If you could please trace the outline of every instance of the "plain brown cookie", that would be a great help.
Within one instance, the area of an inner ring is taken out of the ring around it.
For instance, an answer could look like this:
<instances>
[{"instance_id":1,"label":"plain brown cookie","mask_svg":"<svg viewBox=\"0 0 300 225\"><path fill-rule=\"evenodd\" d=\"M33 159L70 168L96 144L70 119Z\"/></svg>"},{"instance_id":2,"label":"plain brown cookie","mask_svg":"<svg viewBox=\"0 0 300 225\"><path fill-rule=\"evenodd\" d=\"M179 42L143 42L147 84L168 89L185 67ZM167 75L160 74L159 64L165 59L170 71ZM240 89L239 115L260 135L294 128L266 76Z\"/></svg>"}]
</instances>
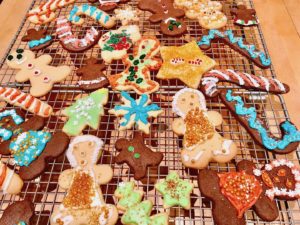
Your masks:
<instances>
[{"instance_id":1,"label":"plain brown cookie","mask_svg":"<svg viewBox=\"0 0 300 225\"><path fill-rule=\"evenodd\" d=\"M143 179L147 174L147 168L150 166L158 166L163 158L163 154L160 152L154 152L144 144L144 139L141 134L135 133L133 139L129 140L124 138L116 140L115 146L116 150L120 152L115 158L115 162L118 164L127 163L134 174L134 179L139 180Z\"/></svg>"},{"instance_id":2,"label":"plain brown cookie","mask_svg":"<svg viewBox=\"0 0 300 225\"><path fill-rule=\"evenodd\" d=\"M79 81L78 82L80 88L84 90L94 90L99 89L105 87L109 85L109 82L105 75L104 75L102 71L105 70L105 64L103 63L99 63L97 59L92 57L87 59L86 59L85 63L87 64L79 68L76 72L77 76L81 76L81 80Z\"/></svg>"},{"instance_id":3,"label":"plain brown cookie","mask_svg":"<svg viewBox=\"0 0 300 225\"><path fill-rule=\"evenodd\" d=\"M27 34L24 36L23 36L21 40L23 41L30 42L28 43L30 50L37 51L45 48L51 45L53 41L53 37L51 37L51 39L46 41L46 42L43 41L41 40L46 38L46 36L50 36L51 35L47 35L47 30L41 29L42 30L37 30L33 28L28 30L27 29ZM35 42L34 47L31 47L29 43L31 42ZM38 43L40 42L44 42L45 43Z\"/></svg>"},{"instance_id":4,"label":"plain brown cookie","mask_svg":"<svg viewBox=\"0 0 300 225\"><path fill-rule=\"evenodd\" d=\"M33 216L34 212L34 206L32 202L28 200L24 200L22 201L16 202L8 206L5 210L0 220L0 224L3 225L16 225L20 222L22 221L26 223L26 225L30 225L30 218Z\"/></svg>"},{"instance_id":5,"label":"plain brown cookie","mask_svg":"<svg viewBox=\"0 0 300 225\"><path fill-rule=\"evenodd\" d=\"M104 11L110 11L115 9L116 7L117 9L118 4L123 3L125 3L129 1L130 0L118 0L120 1L112 0L99 0L100 4L98 7L100 9ZM94 2L96 1L92 0L88 0L88 1L93 3Z\"/></svg>"},{"instance_id":6,"label":"plain brown cookie","mask_svg":"<svg viewBox=\"0 0 300 225\"><path fill-rule=\"evenodd\" d=\"M147 0L141 0L140 2L139 0L138 8L142 10L149 11L153 13L153 15L149 17L150 22L155 23L161 22L160 26L161 28L161 32L166 35L171 36L177 36L181 35L187 31L187 27L183 20L179 19L180 18L184 17L185 13L183 10L174 8L173 4L173 0L155 0L151 1Z\"/></svg>"}]
</instances>

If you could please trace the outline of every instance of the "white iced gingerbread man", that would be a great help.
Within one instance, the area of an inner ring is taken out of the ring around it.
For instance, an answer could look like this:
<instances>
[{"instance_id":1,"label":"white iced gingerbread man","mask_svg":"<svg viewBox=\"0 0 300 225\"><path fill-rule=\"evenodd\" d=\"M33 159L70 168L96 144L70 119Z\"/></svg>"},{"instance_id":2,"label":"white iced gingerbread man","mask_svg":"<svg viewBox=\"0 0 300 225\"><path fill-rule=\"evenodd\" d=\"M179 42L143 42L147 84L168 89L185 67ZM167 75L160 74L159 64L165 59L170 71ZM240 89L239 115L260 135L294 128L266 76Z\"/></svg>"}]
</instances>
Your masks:
<instances>
[{"instance_id":1,"label":"white iced gingerbread man","mask_svg":"<svg viewBox=\"0 0 300 225\"><path fill-rule=\"evenodd\" d=\"M222 117L217 111L207 111L205 99L202 93L196 89L184 88L175 94L172 104L173 111L180 117L175 119L172 124L172 128L175 133L180 136L184 135L183 142L183 148L181 151L181 156L183 164L187 167L198 169L204 168L212 161L223 163L230 161L237 153L237 149L232 140L225 139L215 130L215 126L218 126L222 124Z\"/></svg>"},{"instance_id":2,"label":"white iced gingerbread man","mask_svg":"<svg viewBox=\"0 0 300 225\"><path fill-rule=\"evenodd\" d=\"M96 165L97 162L101 154L101 148L103 144L102 140L92 135L82 135L74 138L70 144L68 149L66 155L73 169L64 170L59 177L59 186L68 191L62 203L53 213L51 217L51 225L105 225L114 225L118 218L118 211L114 205L106 204L104 201L102 193L99 185L108 183L112 179L113 171L109 165Z\"/></svg>"},{"instance_id":3,"label":"white iced gingerbread man","mask_svg":"<svg viewBox=\"0 0 300 225\"><path fill-rule=\"evenodd\" d=\"M30 94L36 97L42 96L48 93L52 88L54 84L63 81L71 72L71 68L68 66L60 66L56 67L48 65L52 62L52 57L49 55L42 55L36 58L34 52L29 50L17 49L8 56L6 61L9 67L19 70L15 76L15 80L18 82L25 82L29 80L31 84Z\"/></svg>"}]
</instances>

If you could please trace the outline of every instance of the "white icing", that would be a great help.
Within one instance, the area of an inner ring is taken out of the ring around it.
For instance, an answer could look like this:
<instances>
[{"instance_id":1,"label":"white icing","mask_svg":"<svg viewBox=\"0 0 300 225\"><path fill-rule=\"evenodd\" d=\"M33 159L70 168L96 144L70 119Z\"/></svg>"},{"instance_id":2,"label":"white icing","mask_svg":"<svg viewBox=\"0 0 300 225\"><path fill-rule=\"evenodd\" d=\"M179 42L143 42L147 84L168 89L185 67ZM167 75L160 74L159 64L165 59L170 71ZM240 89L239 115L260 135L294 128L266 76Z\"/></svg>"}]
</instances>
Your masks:
<instances>
[{"instance_id":1,"label":"white icing","mask_svg":"<svg viewBox=\"0 0 300 225\"><path fill-rule=\"evenodd\" d=\"M216 73L223 77L224 79L229 80L230 80L230 78L227 74L220 72L222 71L216 70L211 70L210 73Z\"/></svg>"},{"instance_id":2,"label":"white icing","mask_svg":"<svg viewBox=\"0 0 300 225\"><path fill-rule=\"evenodd\" d=\"M226 70L229 72L237 78L239 82L239 85L244 85L245 83L244 79L237 73L233 70L229 69Z\"/></svg>"},{"instance_id":3,"label":"white icing","mask_svg":"<svg viewBox=\"0 0 300 225\"><path fill-rule=\"evenodd\" d=\"M278 80L274 78L273 80L277 83L278 86L281 91L285 92L285 88L283 84Z\"/></svg>"},{"instance_id":4,"label":"white icing","mask_svg":"<svg viewBox=\"0 0 300 225\"><path fill-rule=\"evenodd\" d=\"M255 87L259 87L260 85L259 84L251 75L247 73L243 73L246 77L247 75L247 77L252 83Z\"/></svg>"},{"instance_id":5,"label":"white icing","mask_svg":"<svg viewBox=\"0 0 300 225\"><path fill-rule=\"evenodd\" d=\"M257 169L254 169L253 172L255 176L261 176L262 173L261 170Z\"/></svg>"},{"instance_id":6,"label":"white icing","mask_svg":"<svg viewBox=\"0 0 300 225\"><path fill-rule=\"evenodd\" d=\"M201 151L197 153L194 157L195 160L199 160L204 152L202 151Z\"/></svg>"},{"instance_id":7,"label":"white icing","mask_svg":"<svg viewBox=\"0 0 300 225\"><path fill-rule=\"evenodd\" d=\"M56 32L61 32L59 31L65 30L70 28L70 26L66 25L67 26L63 26L56 29Z\"/></svg>"},{"instance_id":8,"label":"white icing","mask_svg":"<svg viewBox=\"0 0 300 225\"><path fill-rule=\"evenodd\" d=\"M75 38L72 38L64 40L64 44L68 44L73 43L78 39Z\"/></svg>"},{"instance_id":9,"label":"white icing","mask_svg":"<svg viewBox=\"0 0 300 225\"><path fill-rule=\"evenodd\" d=\"M233 141L231 140L224 140L222 144L222 148L221 150L217 149L219 150L214 150L213 153L215 155L229 155L230 153L230 146L232 145Z\"/></svg>"},{"instance_id":10,"label":"white icing","mask_svg":"<svg viewBox=\"0 0 300 225\"><path fill-rule=\"evenodd\" d=\"M272 165L268 164L265 165L265 170L270 171L273 169Z\"/></svg>"},{"instance_id":11,"label":"white icing","mask_svg":"<svg viewBox=\"0 0 300 225\"><path fill-rule=\"evenodd\" d=\"M3 193L5 194L8 192L6 192L11 181L13 177L14 173L14 171L9 169L10 168L7 168L8 172L8 174L5 178L4 182L2 186Z\"/></svg>"},{"instance_id":12,"label":"white icing","mask_svg":"<svg viewBox=\"0 0 300 225\"><path fill-rule=\"evenodd\" d=\"M58 35L58 38L61 38L67 36L71 36L72 34L72 32L70 31L63 33L60 35Z\"/></svg>"},{"instance_id":13,"label":"white icing","mask_svg":"<svg viewBox=\"0 0 300 225\"><path fill-rule=\"evenodd\" d=\"M265 88L268 92L270 88L270 84L268 79L262 76L259 77L264 81L265 87Z\"/></svg>"},{"instance_id":14,"label":"white icing","mask_svg":"<svg viewBox=\"0 0 300 225\"><path fill-rule=\"evenodd\" d=\"M56 22L58 25L65 23L69 22L68 21L67 19L59 18L58 18Z\"/></svg>"},{"instance_id":15,"label":"white icing","mask_svg":"<svg viewBox=\"0 0 300 225\"><path fill-rule=\"evenodd\" d=\"M16 62L17 64L21 64L25 62L26 60L27 62L27 57L23 56L25 57L22 57L22 60L17 60Z\"/></svg>"},{"instance_id":16,"label":"white icing","mask_svg":"<svg viewBox=\"0 0 300 225\"><path fill-rule=\"evenodd\" d=\"M166 19L165 18L164 22L167 23L170 21L176 21L176 19L172 17L170 17Z\"/></svg>"},{"instance_id":17,"label":"white icing","mask_svg":"<svg viewBox=\"0 0 300 225\"><path fill-rule=\"evenodd\" d=\"M60 214L58 214L53 218L53 222L56 223L58 218L59 219L63 222L63 225L71 225L71 224L74 220L73 216L72 215L62 216L62 214L58 213Z\"/></svg>"},{"instance_id":18,"label":"white icing","mask_svg":"<svg viewBox=\"0 0 300 225\"><path fill-rule=\"evenodd\" d=\"M183 160L186 162L190 161L189 160L189 156L185 154L183 156Z\"/></svg>"},{"instance_id":19,"label":"white icing","mask_svg":"<svg viewBox=\"0 0 300 225\"><path fill-rule=\"evenodd\" d=\"M102 4L113 3L117 3L121 0L99 0L99 2L102 6Z\"/></svg>"},{"instance_id":20,"label":"white icing","mask_svg":"<svg viewBox=\"0 0 300 225\"><path fill-rule=\"evenodd\" d=\"M99 224L102 225L106 225L108 221L109 218L111 218L113 211L112 213L112 208L110 206L106 206L104 207L108 208L109 213L108 218L105 218L106 215L107 214L102 212L99 216Z\"/></svg>"},{"instance_id":21,"label":"white icing","mask_svg":"<svg viewBox=\"0 0 300 225\"><path fill-rule=\"evenodd\" d=\"M99 77L98 79L90 80L82 80L78 81L79 86L80 85L84 85L93 84L99 83L106 79L105 77Z\"/></svg>"}]
</instances>

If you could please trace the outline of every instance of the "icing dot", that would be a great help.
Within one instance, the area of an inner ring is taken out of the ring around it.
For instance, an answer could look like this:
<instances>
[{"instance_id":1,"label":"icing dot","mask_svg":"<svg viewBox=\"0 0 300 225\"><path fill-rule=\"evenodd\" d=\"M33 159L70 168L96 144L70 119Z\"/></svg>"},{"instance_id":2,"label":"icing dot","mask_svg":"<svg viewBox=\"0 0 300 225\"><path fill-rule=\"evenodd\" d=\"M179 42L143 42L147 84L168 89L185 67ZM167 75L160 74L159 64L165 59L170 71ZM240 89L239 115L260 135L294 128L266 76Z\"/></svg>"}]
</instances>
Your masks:
<instances>
[{"instance_id":1,"label":"icing dot","mask_svg":"<svg viewBox=\"0 0 300 225\"><path fill-rule=\"evenodd\" d=\"M129 57L130 60L133 60L134 58L131 54Z\"/></svg>"},{"instance_id":2,"label":"icing dot","mask_svg":"<svg viewBox=\"0 0 300 225\"><path fill-rule=\"evenodd\" d=\"M33 68L33 64L30 63L26 66L30 69Z\"/></svg>"},{"instance_id":3,"label":"icing dot","mask_svg":"<svg viewBox=\"0 0 300 225\"><path fill-rule=\"evenodd\" d=\"M25 51L22 49L17 49L16 52L19 53L23 53Z\"/></svg>"},{"instance_id":4,"label":"icing dot","mask_svg":"<svg viewBox=\"0 0 300 225\"><path fill-rule=\"evenodd\" d=\"M129 152L133 152L134 151L134 147L133 146L129 146L128 149Z\"/></svg>"},{"instance_id":5,"label":"icing dot","mask_svg":"<svg viewBox=\"0 0 300 225\"><path fill-rule=\"evenodd\" d=\"M134 158L138 159L139 157L140 159L140 154L139 153L135 153L134 156Z\"/></svg>"},{"instance_id":6,"label":"icing dot","mask_svg":"<svg viewBox=\"0 0 300 225\"><path fill-rule=\"evenodd\" d=\"M22 54L18 54L17 57L17 59L21 59L23 57Z\"/></svg>"},{"instance_id":7,"label":"icing dot","mask_svg":"<svg viewBox=\"0 0 300 225\"><path fill-rule=\"evenodd\" d=\"M34 73L35 76L37 76L41 74L41 71L39 70L35 70Z\"/></svg>"},{"instance_id":8,"label":"icing dot","mask_svg":"<svg viewBox=\"0 0 300 225\"><path fill-rule=\"evenodd\" d=\"M44 77L44 78L43 82L48 83L50 80L50 78L48 77Z\"/></svg>"},{"instance_id":9,"label":"icing dot","mask_svg":"<svg viewBox=\"0 0 300 225\"><path fill-rule=\"evenodd\" d=\"M6 58L10 61L14 58L12 57L14 56L10 55Z\"/></svg>"},{"instance_id":10,"label":"icing dot","mask_svg":"<svg viewBox=\"0 0 300 225\"><path fill-rule=\"evenodd\" d=\"M137 84L141 83L143 80L143 78L138 78L136 81Z\"/></svg>"},{"instance_id":11,"label":"icing dot","mask_svg":"<svg viewBox=\"0 0 300 225\"><path fill-rule=\"evenodd\" d=\"M135 60L133 63L134 65L138 65L139 64L139 60Z\"/></svg>"},{"instance_id":12,"label":"icing dot","mask_svg":"<svg viewBox=\"0 0 300 225\"><path fill-rule=\"evenodd\" d=\"M144 59L146 56L146 54L142 54L140 57L140 59Z\"/></svg>"}]
</instances>

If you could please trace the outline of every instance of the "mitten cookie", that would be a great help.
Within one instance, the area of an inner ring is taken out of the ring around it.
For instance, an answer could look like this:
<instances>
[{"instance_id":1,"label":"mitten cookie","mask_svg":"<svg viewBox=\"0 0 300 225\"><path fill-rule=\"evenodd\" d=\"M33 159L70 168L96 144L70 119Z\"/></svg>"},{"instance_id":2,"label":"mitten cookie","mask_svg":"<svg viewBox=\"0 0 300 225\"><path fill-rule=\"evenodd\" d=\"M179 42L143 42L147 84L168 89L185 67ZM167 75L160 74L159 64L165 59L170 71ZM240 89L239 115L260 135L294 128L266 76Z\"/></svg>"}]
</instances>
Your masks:
<instances>
[{"instance_id":1,"label":"mitten cookie","mask_svg":"<svg viewBox=\"0 0 300 225\"><path fill-rule=\"evenodd\" d=\"M163 158L163 154L160 152L154 152L144 144L144 139L141 134L136 133L133 138L134 139L128 140L123 138L116 141L115 146L116 150L120 152L115 158L115 162L119 164L125 163L128 164L131 170L134 174L134 179L139 180L145 177L147 173L147 168L150 166L158 166Z\"/></svg>"},{"instance_id":2,"label":"mitten cookie","mask_svg":"<svg viewBox=\"0 0 300 225\"><path fill-rule=\"evenodd\" d=\"M240 4L235 9L231 9L231 14L234 15L234 23L241 26L251 26L256 25L258 24L258 20L256 18L256 13L255 9L247 9L246 5Z\"/></svg>"},{"instance_id":3,"label":"mitten cookie","mask_svg":"<svg viewBox=\"0 0 300 225\"><path fill-rule=\"evenodd\" d=\"M27 31L27 35L23 36L21 40L24 41L28 42L29 49L33 51L37 51L45 48L51 45L53 41L53 37L51 35L47 35L47 30L42 30L44 29L38 30L34 29L30 29L28 30Z\"/></svg>"},{"instance_id":4,"label":"mitten cookie","mask_svg":"<svg viewBox=\"0 0 300 225\"><path fill-rule=\"evenodd\" d=\"M63 66L55 67L49 65L53 58L49 55L42 55L36 58L34 52L28 50L18 49L14 52L10 53L6 61L9 67L19 70L15 76L15 80L18 82L25 82L29 80L31 84L30 93L33 96L38 97L43 96L50 92L54 84L63 81L71 72L71 68L68 66Z\"/></svg>"},{"instance_id":5,"label":"mitten cookie","mask_svg":"<svg viewBox=\"0 0 300 225\"><path fill-rule=\"evenodd\" d=\"M227 30L224 32L222 32L218 30L210 30L208 34L209 35L204 35L198 43L199 47L204 50L206 50L210 48L213 41L217 41L222 42L241 54L247 58L251 61L257 66L264 69L268 68L271 66L271 62L270 58L267 58L266 54L263 52L256 49L255 45L251 45L245 44L243 38L239 37L235 37L235 36L232 30Z\"/></svg>"},{"instance_id":6,"label":"mitten cookie","mask_svg":"<svg viewBox=\"0 0 300 225\"><path fill-rule=\"evenodd\" d=\"M106 63L111 63L113 59L114 60L122 59L127 53L128 49L140 39L141 39L140 30L139 32L139 27L135 25L130 25L128 26L123 26L116 30L110 31L104 34L101 38L98 43L101 49L101 56Z\"/></svg>"},{"instance_id":7,"label":"mitten cookie","mask_svg":"<svg viewBox=\"0 0 300 225\"><path fill-rule=\"evenodd\" d=\"M23 186L23 182L19 175L9 168L5 164L0 161L0 190L1 192L2 190L3 194L18 194L20 193Z\"/></svg>"},{"instance_id":8,"label":"mitten cookie","mask_svg":"<svg viewBox=\"0 0 300 225\"><path fill-rule=\"evenodd\" d=\"M216 131L215 126L218 126L222 124L222 117L217 111L207 111L206 107L205 98L201 92L193 89L185 88L176 93L173 99L172 105L172 109L180 118L175 119L172 124L172 128L175 133L180 136L184 135L183 142L183 148L181 151L181 157L183 164L187 167L198 169L205 168L209 163L211 161L222 163L228 162L236 156L237 152L237 148L233 141L224 138Z\"/></svg>"},{"instance_id":9,"label":"mitten cookie","mask_svg":"<svg viewBox=\"0 0 300 225\"><path fill-rule=\"evenodd\" d=\"M143 94L136 100L131 97L127 92L121 91L121 99L124 104L115 106L114 109L110 109L108 113L113 114L116 116L121 116L123 117L120 122L119 130L124 130L132 128L132 126L136 124L138 130L142 131L147 134L149 134L150 123L149 123L148 119L152 117L156 118L160 114L163 112L160 107L156 104L150 104L151 102L149 95Z\"/></svg>"},{"instance_id":10,"label":"mitten cookie","mask_svg":"<svg viewBox=\"0 0 300 225\"><path fill-rule=\"evenodd\" d=\"M184 16L184 12L183 10L174 8L173 4L173 0L155 0L151 1L145 0L140 0L138 6L139 9L149 11L153 13L153 15L149 18L150 22L155 23L161 22L160 24L161 32L166 35L171 36L176 36L181 35L186 32L187 28L187 27L183 20L179 19L180 18Z\"/></svg>"},{"instance_id":11,"label":"mitten cookie","mask_svg":"<svg viewBox=\"0 0 300 225\"><path fill-rule=\"evenodd\" d=\"M16 202L8 206L4 211L0 220L0 224L3 225L30 225L30 218L33 216L34 212L34 206L32 202L28 200L24 200L22 201Z\"/></svg>"},{"instance_id":12,"label":"mitten cookie","mask_svg":"<svg viewBox=\"0 0 300 225\"><path fill-rule=\"evenodd\" d=\"M158 70L161 65L161 60L154 57L159 53L160 45L159 40L153 37L142 37L134 46L133 55L126 55L121 59L126 66L125 70L121 73L109 76L108 78L112 88L120 91L127 90L133 90L139 94L149 94L154 92L159 89L159 84L151 79L150 74L150 70Z\"/></svg>"},{"instance_id":13,"label":"mitten cookie","mask_svg":"<svg viewBox=\"0 0 300 225\"><path fill-rule=\"evenodd\" d=\"M163 63L157 75L157 78L162 79L178 79L185 83L189 87L197 89L200 83L201 78L202 74L213 68L217 63L212 59L207 56L200 50L195 41L189 43L179 47L175 46L167 46L161 47L161 55L163 59Z\"/></svg>"},{"instance_id":14,"label":"mitten cookie","mask_svg":"<svg viewBox=\"0 0 300 225\"><path fill-rule=\"evenodd\" d=\"M112 179L113 171L109 165L98 165L96 164L101 154L101 149L103 145L103 140L91 135L76 136L71 142L67 151L66 155L70 163L72 168L64 171L60 174L58 183L61 188L65 189L67 193L60 206L54 210L51 216L50 223L52 225L70 224L75 225L101 224L114 225L118 218L118 213L115 205L105 204L102 193L99 185L108 183Z\"/></svg>"},{"instance_id":15,"label":"mitten cookie","mask_svg":"<svg viewBox=\"0 0 300 225\"><path fill-rule=\"evenodd\" d=\"M62 113L66 116L69 117L68 120L64 126L63 129L64 132L71 136L75 136L80 134L85 127L88 126L92 127L93 129L97 129L99 125L100 121L100 116L104 115L104 111L103 106L107 103L108 99L108 89L103 88L93 92L88 96L79 99L69 107L65 108Z\"/></svg>"},{"instance_id":16,"label":"mitten cookie","mask_svg":"<svg viewBox=\"0 0 300 225\"><path fill-rule=\"evenodd\" d=\"M86 65L83 66L79 68L76 72L77 75L81 77L81 81L78 81L79 87L84 90L94 90L102 88L108 86L109 84L108 80L102 71L105 70L105 64L103 63L99 63L97 59L92 57L90 58L85 60Z\"/></svg>"}]
</instances>

